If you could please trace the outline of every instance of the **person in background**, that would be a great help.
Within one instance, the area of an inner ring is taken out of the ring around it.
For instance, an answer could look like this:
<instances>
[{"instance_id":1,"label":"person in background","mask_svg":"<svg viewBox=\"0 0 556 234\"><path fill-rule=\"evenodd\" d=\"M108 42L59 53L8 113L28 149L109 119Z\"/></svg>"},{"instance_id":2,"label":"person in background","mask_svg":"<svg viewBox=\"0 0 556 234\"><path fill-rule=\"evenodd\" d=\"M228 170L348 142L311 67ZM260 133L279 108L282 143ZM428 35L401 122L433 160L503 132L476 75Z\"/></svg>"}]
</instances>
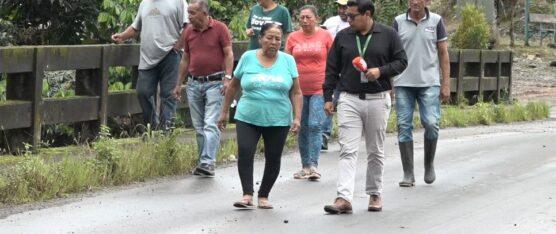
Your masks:
<instances>
[{"instance_id":1,"label":"person in background","mask_svg":"<svg viewBox=\"0 0 556 234\"><path fill-rule=\"evenodd\" d=\"M217 126L224 93L232 77L233 65L233 56L231 35L226 25L210 17L208 0L191 0L188 9L190 25L182 34L181 42L184 46L184 54L180 63L178 81L174 89L174 96L181 100L182 84L187 76L187 98L193 126L196 132L196 138L198 147L199 163L194 172L195 175L214 176L214 167L219 146L221 133Z\"/></svg>"},{"instance_id":2,"label":"person in background","mask_svg":"<svg viewBox=\"0 0 556 234\"><path fill-rule=\"evenodd\" d=\"M140 54L139 71L136 89L140 106L143 112L143 119L146 124L151 124L152 128L167 130L172 123L175 113L177 104L172 92L176 84L178 75L178 67L181 57L181 50L182 46L179 42L180 35L188 20L187 9L187 2L183 0L151 1L144 0L140 4L137 15L133 23L123 32L112 35L112 40L118 43L120 43L139 34L141 39L140 46ZM161 100L160 115L158 114L154 100L158 86L160 86L160 96Z\"/></svg>"},{"instance_id":3,"label":"person in background","mask_svg":"<svg viewBox=\"0 0 556 234\"><path fill-rule=\"evenodd\" d=\"M338 15L331 17L325 21L323 25L331 34L334 39L338 32L350 26L346 14L347 4L347 0L336 0L337 5L337 9ZM328 150L328 143L332 133L333 123L333 115L326 115L325 121L323 125L324 127L322 137L322 145L321 150ZM333 102L334 106L337 106L338 99L340 94L336 88L333 94Z\"/></svg>"},{"instance_id":4,"label":"person in background","mask_svg":"<svg viewBox=\"0 0 556 234\"><path fill-rule=\"evenodd\" d=\"M408 68L404 72L394 79L399 147L404 175L403 179L398 185L402 187L411 187L415 185L413 157L413 116L416 102L418 102L421 122L425 129L424 136L424 180L428 185L435 181L434 161L439 131L440 111L440 100L449 101L450 95L450 64L448 50L448 38L441 15L430 12L426 5L430 0L408 0L409 8L407 12L396 17L393 23L393 27L398 33L408 56L409 62Z\"/></svg>"},{"instance_id":5,"label":"person in background","mask_svg":"<svg viewBox=\"0 0 556 234\"><path fill-rule=\"evenodd\" d=\"M318 180L321 176L317 169L321 146L322 146L322 129L325 118L323 92L322 86L324 82L327 55L332 43L332 37L329 32L317 26L319 19L316 7L307 4L300 9L300 23L301 29L290 34L286 43L286 53L293 55L296 62L299 73L299 81L303 96L303 106L301 118L301 126L298 138L298 142L302 165L302 169L298 172L294 173L294 178L301 179Z\"/></svg>"},{"instance_id":6,"label":"person in background","mask_svg":"<svg viewBox=\"0 0 556 234\"><path fill-rule=\"evenodd\" d=\"M289 33L293 31L292 26L291 17L288 9L280 5L273 0L257 0L257 4L251 8L250 13L248 20L246 24L246 32L250 39L248 49L250 50L259 49L261 46L259 42L260 34L261 29L264 24L273 22L277 24L281 25L283 32L282 44L280 50L284 50L284 45L285 39Z\"/></svg>"},{"instance_id":7,"label":"person in background","mask_svg":"<svg viewBox=\"0 0 556 234\"><path fill-rule=\"evenodd\" d=\"M337 6L337 11L338 15L330 17L324 22L322 26L331 33L332 37L334 38L337 34L340 31L350 26L346 16L347 2L349 0L336 0Z\"/></svg>"},{"instance_id":8,"label":"person in background","mask_svg":"<svg viewBox=\"0 0 556 234\"><path fill-rule=\"evenodd\" d=\"M226 93L224 104L221 111L218 125L221 130L225 129L230 105L238 90L242 88L242 94L235 113L237 142L238 148L238 169L243 191L243 196L241 200L234 203L234 207L241 208L253 208L253 168L255 152L261 135L264 143L265 168L261 184L258 193L258 208L265 209L272 209L273 207L269 201L269 194L280 172L281 157L289 130L295 133L299 132L302 104L302 95L298 78L298 73L294 58L290 55L279 51L283 36L282 27L275 23L267 23L261 27L259 43L261 44L261 49L247 51L242 56L234 72L234 76Z\"/></svg>"}]
</instances>

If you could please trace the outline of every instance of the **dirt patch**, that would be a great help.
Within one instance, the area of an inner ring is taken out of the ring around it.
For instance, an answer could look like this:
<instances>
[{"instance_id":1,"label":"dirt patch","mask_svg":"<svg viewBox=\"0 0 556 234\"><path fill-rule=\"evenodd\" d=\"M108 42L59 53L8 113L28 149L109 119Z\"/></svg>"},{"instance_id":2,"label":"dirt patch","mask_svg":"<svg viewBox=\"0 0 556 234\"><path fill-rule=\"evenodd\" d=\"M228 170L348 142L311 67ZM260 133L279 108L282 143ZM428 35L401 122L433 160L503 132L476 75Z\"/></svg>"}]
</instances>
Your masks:
<instances>
[{"instance_id":1,"label":"dirt patch","mask_svg":"<svg viewBox=\"0 0 556 234\"><path fill-rule=\"evenodd\" d=\"M556 50L545 46L541 47L519 48L515 49L513 75L513 97L519 99L531 99L543 97L556 97L556 67L550 65L551 61L556 61Z\"/></svg>"}]
</instances>

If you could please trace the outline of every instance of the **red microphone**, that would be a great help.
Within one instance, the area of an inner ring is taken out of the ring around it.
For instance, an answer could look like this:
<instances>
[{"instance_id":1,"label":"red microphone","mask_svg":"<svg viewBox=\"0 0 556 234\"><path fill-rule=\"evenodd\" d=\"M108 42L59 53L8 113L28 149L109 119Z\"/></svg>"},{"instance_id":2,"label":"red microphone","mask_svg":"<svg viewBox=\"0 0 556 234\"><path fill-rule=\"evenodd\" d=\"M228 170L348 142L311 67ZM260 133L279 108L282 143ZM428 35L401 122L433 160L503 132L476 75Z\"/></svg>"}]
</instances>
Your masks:
<instances>
[{"instance_id":1,"label":"red microphone","mask_svg":"<svg viewBox=\"0 0 556 234\"><path fill-rule=\"evenodd\" d=\"M358 56L359 57L355 57L352 61L352 63L357 70L361 72L366 72L367 68L367 65L365 61L362 57Z\"/></svg>"}]
</instances>

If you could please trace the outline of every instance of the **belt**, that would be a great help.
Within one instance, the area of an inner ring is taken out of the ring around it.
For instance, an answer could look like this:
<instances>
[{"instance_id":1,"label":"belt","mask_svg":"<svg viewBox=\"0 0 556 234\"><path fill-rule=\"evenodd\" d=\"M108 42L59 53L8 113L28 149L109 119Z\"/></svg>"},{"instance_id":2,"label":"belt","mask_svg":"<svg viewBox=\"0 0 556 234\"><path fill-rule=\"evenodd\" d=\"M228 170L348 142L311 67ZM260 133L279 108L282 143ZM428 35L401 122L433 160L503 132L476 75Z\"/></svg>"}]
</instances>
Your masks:
<instances>
[{"instance_id":1,"label":"belt","mask_svg":"<svg viewBox=\"0 0 556 234\"><path fill-rule=\"evenodd\" d=\"M220 81L221 81L224 74L223 72L218 72L216 73L205 76L195 76L189 75L188 77L192 79L193 80L200 82Z\"/></svg>"},{"instance_id":2,"label":"belt","mask_svg":"<svg viewBox=\"0 0 556 234\"><path fill-rule=\"evenodd\" d=\"M373 93L358 93L360 94L354 93L352 93L344 92L348 95L356 97L362 100L376 99L380 99L387 98L389 95L390 91L383 91L385 92Z\"/></svg>"}]
</instances>

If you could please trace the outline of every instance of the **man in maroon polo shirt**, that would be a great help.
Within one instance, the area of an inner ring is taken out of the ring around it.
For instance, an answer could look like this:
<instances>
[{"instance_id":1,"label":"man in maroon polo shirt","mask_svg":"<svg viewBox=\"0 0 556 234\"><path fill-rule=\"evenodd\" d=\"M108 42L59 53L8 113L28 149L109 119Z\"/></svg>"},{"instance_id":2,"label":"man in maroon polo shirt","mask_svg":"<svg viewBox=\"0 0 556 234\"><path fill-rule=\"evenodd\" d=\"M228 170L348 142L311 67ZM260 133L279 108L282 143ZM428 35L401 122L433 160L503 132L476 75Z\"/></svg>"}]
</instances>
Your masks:
<instances>
[{"instance_id":1,"label":"man in maroon polo shirt","mask_svg":"<svg viewBox=\"0 0 556 234\"><path fill-rule=\"evenodd\" d=\"M214 166L220 143L220 131L217 126L224 93L232 77L233 65L233 55L231 37L230 33L226 25L210 17L208 0L192 0L188 7L188 12L190 24L183 32L180 39L185 51L179 66L178 82L174 90L175 97L180 99L183 80L187 77L187 96L192 122L196 132L196 138L198 146L199 163L194 173L195 175L214 176Z\"/></svg>"}]
</instances>

